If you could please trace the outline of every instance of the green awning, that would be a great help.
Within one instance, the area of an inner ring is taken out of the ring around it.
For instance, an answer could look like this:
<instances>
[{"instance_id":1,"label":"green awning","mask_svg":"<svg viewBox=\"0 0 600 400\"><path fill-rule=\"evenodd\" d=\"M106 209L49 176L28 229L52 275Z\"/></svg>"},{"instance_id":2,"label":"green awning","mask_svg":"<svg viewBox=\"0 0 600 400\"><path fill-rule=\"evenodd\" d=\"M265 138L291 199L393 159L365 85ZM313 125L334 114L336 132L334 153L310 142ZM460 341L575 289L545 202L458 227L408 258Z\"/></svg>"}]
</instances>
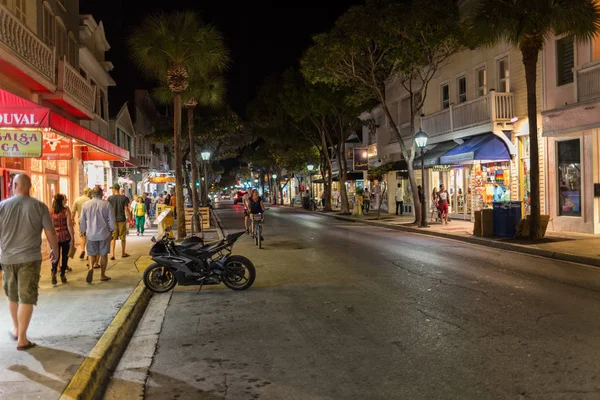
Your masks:
<instances>
[{"instance_id":1,"label":"green awning","mask_svg":"<svg viewBox=\"0 0 600 400\"><path fill-rule=\"evenodd\" d=\"M419 156L413 162L413 168L417 169L422 168L423 159L425 160L424 163L425 168L430 168L436 165L440 165L440 158L445 154L453 149L458 146L458 143L451 141L440 143L434 147L429 150L425 152L423 158Z\"/></svg>"}]
</instances>

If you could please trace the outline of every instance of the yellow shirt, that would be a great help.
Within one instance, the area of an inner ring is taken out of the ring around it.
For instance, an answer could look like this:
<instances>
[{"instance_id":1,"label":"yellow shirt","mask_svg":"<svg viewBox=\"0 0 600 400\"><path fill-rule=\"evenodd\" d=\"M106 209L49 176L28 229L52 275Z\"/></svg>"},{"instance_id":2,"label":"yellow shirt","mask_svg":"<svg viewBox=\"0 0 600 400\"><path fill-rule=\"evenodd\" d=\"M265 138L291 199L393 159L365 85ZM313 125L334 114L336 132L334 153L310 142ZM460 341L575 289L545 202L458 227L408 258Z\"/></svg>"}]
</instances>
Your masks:
<instances>
[{"instance_id":1,"label":"yellow shirt","mask_svg":"<svg viewBox=\"0 0 600 400\"><path fill-rule=\"evenodd\" d=\"M136 203L136 216L145 216L144 204L142 203Z\"/></svg>"}]
</instances>

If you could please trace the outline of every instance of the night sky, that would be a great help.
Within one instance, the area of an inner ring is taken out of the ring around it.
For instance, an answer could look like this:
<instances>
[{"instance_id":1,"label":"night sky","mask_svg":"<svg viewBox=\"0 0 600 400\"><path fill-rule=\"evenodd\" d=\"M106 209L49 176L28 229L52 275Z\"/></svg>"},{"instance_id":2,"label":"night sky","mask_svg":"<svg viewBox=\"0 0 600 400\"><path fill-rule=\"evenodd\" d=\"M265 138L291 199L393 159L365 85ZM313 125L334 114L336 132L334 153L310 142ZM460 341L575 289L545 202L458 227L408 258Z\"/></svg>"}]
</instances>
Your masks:
<instances>
[{"instance_id":1,"label":"night sky","mask_svg":"<svg viewBox=\"0 0 600 400\"><path fill-rule=\"evenodd\" d=\"M111 74L118 85L109 92L110 110L118 110L124 102L132 99L134 88L151 88L155 83L145 81L128 57L126 41L133 27L147 15L153 12L192 9L198 11L205 21L214 24L223 32L231 51L233 63L228 74L228 100L233 109L243 116L246 104L253 99L256 89L267 75L285 70L289 66L296 65L304 50L310 45L313 34L327 31L338 17L351 5L363 3L359 0L304 0L301 7L285 6L286 1L255 1L239 7L238 2L224 1L175 0L165 1L114 0L80 0L80 13L92 14L97 21L103 21L108 41L112 48L107 54L107 58L115 67Z\"/></svg>"}]
</instances>

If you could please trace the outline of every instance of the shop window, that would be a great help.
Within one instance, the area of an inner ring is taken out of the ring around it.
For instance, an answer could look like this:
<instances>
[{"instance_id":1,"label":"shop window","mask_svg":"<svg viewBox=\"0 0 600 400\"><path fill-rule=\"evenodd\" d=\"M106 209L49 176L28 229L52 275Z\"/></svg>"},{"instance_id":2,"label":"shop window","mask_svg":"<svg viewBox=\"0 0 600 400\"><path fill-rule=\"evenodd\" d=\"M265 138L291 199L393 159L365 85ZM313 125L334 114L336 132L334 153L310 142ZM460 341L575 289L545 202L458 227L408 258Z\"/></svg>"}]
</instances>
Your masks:
<instances>
[{"instance_id":1,"label":"shop window","mask_svg":"<svg viewBox=\"0 0 600 400\"><path fill-rule=\"evenodd\" d=\"M486 95L487 93L487 76L485 67L484 67L477 70L476 69L477 87L477 97L481 97Z\"/></svg>"},{"instance_id":2,"label":"shop window","mask_svg":"<svg viewBox=\"0 0 600 400\"><path fill-rule=\"evenodd\" d=\"M574 78L573 76L574 58L574 43L573 38L565 37L556 41L556 56L557 78L557 86L568 84L573 82Z\"/></svg>"},{"instance_id":3,"label":"shop window","mask_svg":"<svg viewBox=\"0 0 600 400\"><path fill-rule=\"evenodd\" d=\"M464 76L457 79L457 103L463 103L467 101L467 84L466 77Z\"/></svg>"},{"instance_id":4,"label":"shop window","mask_svg":"<svg viewBox=\"0 0 600 400\"><path fill-rule=\"evenodd\" d=\"M55 160L47 160L44 162L46 171L56 173L57 171L57 161Z\"/></svg>"},{"instance_id":5,"label":"shop window","mask_svg":"<svg viewBox=\"0 0 600 400\"><path fill-rule=\"evenodd\" d=\"M519 145L520 155L520 200L523 201L525 215L530 215L530 165L529 152L530 148L529 141L529 136L523 136L519 138L520 147Z\"/></svg>"},{"instance_id":6,"label":"shop window","mask_svg":"<svg viewBox=\"0 0 600 400\"><path fill-rule=\"evenodd\" d=\"M39 174L33 174L31 175L32 185L31 192L31 196L37 199L37 200L44 201L44 184L43 175Z\"/></svg>"},{"instance_id":7,"label":"shop window","mask_svg":"<svg viewBox=\"0 0 600 400\"><path fill-rule=\"evenodd\" d=\"M510 92L510 77L508 56L497 61L498 89L497 87L498 92Z\"/></svg>"},{"instance_id":8,"label":"shop window","mask_svg":"<svg viewBox=\"0 0 600 400\"><path fill-rule=\"evenodd\" d=\"M43 9L43 32L44 42L49 46L53 46L55 42L55 18L51 11L48 7L44 6Z\"/></svg>"},{"instance_id":9,"label":"shop window","mask_svg":"<svg viewBox=\"0 0 600 400\"><path fill-rule=\"evenodd\" d=\"M61 175L68 175L68 161L66 160L61 160L57 162L58 173Z\"/></svg>"},{"instance_id":10,"label":"shop window","mask_svg":"<svg viewBox=\"0 0 600 400\"><path fill-rule=\"evenodd\" d=\"M24 163L24 159L22 158L4 158L4 167L7 169L20 170L24 170L25 168Z\"/></svg>"},{"instance_id":11,"label":"shop window","mask_svg":"<svg viewBox=\"0 0 600 400\"><path fill-rule=\"evenodd\" d=\"M449 86L448 84L444 84L442 85L441 86L441 101L442 109L445 109L449 108L450 103Z\"/></svg>"},{"instance_id":12,"label":"shop window","mask_svg":"<svg viewBox=\"0 0 600 400\"><path fill-rule=\"evenodd\" d=\"M581 216L581 169L580 146L580 139L572 139L574 140L559 141L557 145L559 200L559 207L558 214L562 216Z\"/></svg>"}]
</instances>

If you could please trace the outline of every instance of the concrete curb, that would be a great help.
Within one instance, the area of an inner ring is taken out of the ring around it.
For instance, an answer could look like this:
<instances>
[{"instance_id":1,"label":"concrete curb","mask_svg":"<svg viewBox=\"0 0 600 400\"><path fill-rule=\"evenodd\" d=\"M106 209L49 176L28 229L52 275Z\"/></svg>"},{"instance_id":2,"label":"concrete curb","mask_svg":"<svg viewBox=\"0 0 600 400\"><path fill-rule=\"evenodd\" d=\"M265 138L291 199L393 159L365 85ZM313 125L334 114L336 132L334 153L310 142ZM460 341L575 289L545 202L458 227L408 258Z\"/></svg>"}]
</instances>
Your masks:
<instances>
[{"instance_id":1,"label":"concrete curb","mask_svg":"<svg viewBox=\"0 0 600 400\"><path fill-rule=\"evenodd\" d=\"M145 287L141 280L89 354L84 360L62 394L59 400L71 400L96 399L101 398L107 382L124 352L152 296L152 292Z\"/></svg>"},{"instance_id":2,"label":"concrete curb","mask_svg":"<svg viewBox=\"0 0 600 400\"><path fill-rule=\"evenodd\" d=\"M216 230L220 240L224 239L225 236L223 232L221 221L216 211L213 209L211 213Z\"/></svg>"},{"instance_id":3,"label":"concrete curb","mask_svg":"<svg viewBox=\"0 0 600 400\"><path fill-rule=\"evenodd\" d=\"M283 206L276 206L276 207L292 211L296 210L321 216L330 217L340 220L351 222L355 222L394 230L432 236L484 246L538 256L546 258L583 264L596 267L600 267L600 258L590 257L567 253L557 252L549 250L539 249L523 246L472 236L459 236L429 230L420 228L413 228L405 226L393 225L370 220L360 220L353 218L330 213L320 212L314 212L302 209Z\"/></svg>"}]
</instances>

